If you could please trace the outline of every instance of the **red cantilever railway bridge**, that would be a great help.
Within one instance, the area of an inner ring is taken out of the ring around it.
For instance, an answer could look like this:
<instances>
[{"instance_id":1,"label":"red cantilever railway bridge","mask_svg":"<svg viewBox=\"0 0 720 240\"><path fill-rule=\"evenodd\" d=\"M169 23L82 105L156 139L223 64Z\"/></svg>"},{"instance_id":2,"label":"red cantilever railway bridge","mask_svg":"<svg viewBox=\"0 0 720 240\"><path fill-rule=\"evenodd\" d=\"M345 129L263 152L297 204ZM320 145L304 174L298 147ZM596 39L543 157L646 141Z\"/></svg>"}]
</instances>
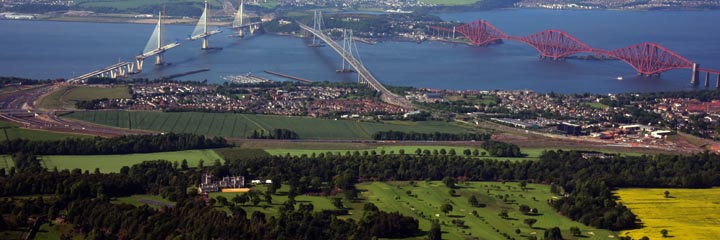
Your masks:
<instances>
[{"instance_id":1,"label":"red cantilever railway bridge","mask_svg":"<svg viewBox=\"0 0 720 240\"><path fill-rule=\"evenodd\" d=\"M633 67L640 75L658 75L663 72L675 69L693 69L692 84L697 83L699 71L707 72L706 85L709 77L709 73L718 74L718 84L720 84L720 71L709 69L700 69L697 64L658 44L647 42L613 50L606 50L593 48L567 33L559 30L547 30L522 37L510 36L484 20L477 20L472 22L450 28L435 26L428 26L428 29L450 33L458 33L464 36L472 45L485 46L503 40L509 40L521 42L529 45L536 49L543 58L561 59L577 53L589 53L602 55L621 60Z\"/></svg>"}]
</instances>

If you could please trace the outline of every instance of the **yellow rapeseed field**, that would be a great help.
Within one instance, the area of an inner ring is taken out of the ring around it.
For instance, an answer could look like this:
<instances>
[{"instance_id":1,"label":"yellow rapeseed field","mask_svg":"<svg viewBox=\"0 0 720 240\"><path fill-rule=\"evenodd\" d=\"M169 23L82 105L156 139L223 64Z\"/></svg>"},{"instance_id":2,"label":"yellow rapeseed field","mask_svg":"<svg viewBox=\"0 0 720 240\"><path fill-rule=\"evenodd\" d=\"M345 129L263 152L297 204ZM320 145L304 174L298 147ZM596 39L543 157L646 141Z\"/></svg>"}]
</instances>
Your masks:
<instances>
[{"instance_id":1,"label":"yellow rapeseed field","mask_svg":"<svg viewBox=\"0 0 720 240\"><path fill-rule=\"evenodd\" d=\"M720 187L711 189L622 189L615 192L622 203L631 209L640 219L645 227L639 229L618 232L620 236L630 236L636 239L646 236L653 240L662 238L661 229L668 229L668 239L713 240L720 240ZM664 196L665 190L670 192L669 199Z\"/></svg>"}]
</instances>

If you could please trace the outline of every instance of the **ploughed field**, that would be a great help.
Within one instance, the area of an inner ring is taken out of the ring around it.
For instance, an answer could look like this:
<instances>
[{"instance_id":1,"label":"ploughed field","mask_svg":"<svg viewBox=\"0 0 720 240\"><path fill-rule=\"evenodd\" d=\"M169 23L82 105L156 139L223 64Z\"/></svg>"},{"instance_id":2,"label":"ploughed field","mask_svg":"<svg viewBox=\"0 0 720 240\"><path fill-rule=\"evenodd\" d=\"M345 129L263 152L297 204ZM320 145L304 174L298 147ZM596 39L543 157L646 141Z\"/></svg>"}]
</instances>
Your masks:
<instances>
[{"instance_id":1,"label":"ploughed field","mask_svg":"<svg viewBox=\"0 0 720 240\"><path fill-rule=\"evenodd\" d=\"M453 133L465 133L472 129L453 123L438 121L400 122L395 121L379 122L367 122L347 120L317 119L317 118L227 113L175 112L121 111L83 111L68 114L63 117L104 125L115 127L149 130L162 132L191 133L213 136L244 138L251 136L255 131L268 133L274 129L288 129L294 131L303 139L333 139L356 140L370 140L373 134L379 131L396 131L430 133L436 132Z\"/></svg>"}]
</instances>

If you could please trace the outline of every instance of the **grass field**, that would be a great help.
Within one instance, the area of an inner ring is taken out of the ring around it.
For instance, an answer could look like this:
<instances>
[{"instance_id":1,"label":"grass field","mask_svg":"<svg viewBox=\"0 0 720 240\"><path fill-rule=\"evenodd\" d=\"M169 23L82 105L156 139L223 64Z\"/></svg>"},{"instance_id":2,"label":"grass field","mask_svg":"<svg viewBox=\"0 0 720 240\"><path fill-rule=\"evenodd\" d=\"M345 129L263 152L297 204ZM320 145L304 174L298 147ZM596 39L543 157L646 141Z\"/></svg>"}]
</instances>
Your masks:
<instances>
[{"instance_id":1,"label":"grass field","mask_svg":"<svg viewBox=\"0 0 720 240\"><path fill-rule=\"evenodd\" d=\"M167 160L172 162L176 161L180 164L183 159L187 160L190 167L196 167L201 159L205 166L212 165L216 159L223 160L219 155L212 150L188 150L186 151L151 153L128 154L114 155L60 155L40 156L43 166L51 170L56 167L60 170L65 169L73 169L78 168L83 170L94 171L97 167L102 173L118 172L124 166L131 166L145 161L154 160Z\"/></svg>"},{"instance_id":2,"label":"grass field","mask_svg":"<svg viewBox=\"0 0 720 240\"><path fill-rule=\"evenodd\" d=\"M12 139L16 139L41 140L59 140L71 137L87 138L91 136L60 133L45 131L27 129L19 128L11 128L6 130L7 132L7 137L6 139L5 132L0 130L0 141L5 141L7 138ZM0 127L13 126L18 126L9 122L0 121Z\"/></svg>"},{"instance_id":3,"label":"grass field","mask_svg":"<svg viewBox=\"0 0 720 240\"><path fill-rule=\"evenodd\" d=\"M456 124L440 121L408 122L364 122L345 120L337 120L297 117L224 113L206 113L192 112L170 113L166 112L120 111L85 111L81 112L75 112L65 116L66 117L99 124L117 127L181 133L193 133L213 136L234 137L242 138L250 136L254 130L267 132L277 128L285 128L296 132L302 139L338 139L369 140L374 132L391 130L400 131L411 131L428 133L437 132L458 133L471 131L473 129Z\"/></svg>"},{"instance_id":4,"label":"grass field","mask_svg":"<svg viewBox=\"0 0 720 240\"><path fill-rule=\"evenodd\" d=\"M9 155L0 155L0 169L9 169L15 166L11 156Z\"/></svg>"},{"instance_id":5,"label":"grass field","mask_svg":"<svg viewBox=\"0 0 720 240\"><path fill-rule=\"evenodd\" d=\"M159 1L133 0L116 0L112 1L100 0L79 0L77 4L78 6L89 7L100 7L115 8L121 10L125 10L129 9L149 6L154 5L163 4ZM175 0L171 3L200 3L204 2L204 0ZM211 0L208 2L212 5L219 6L217 1Z\"/></svg>"},{"instance_id":6,"label":"grass field","mask_svg":"<svg viewBox=\"0 0 720 240\"><path fill-rule=\"evenodd\" d=\"M81 86L72 86L64 87L53 92L42 99L39 104L40 107L48 109L75 108L75 102L84 100L86 101L90 100L106 98L110 99L127 98L131 97L128 90L128 86L122 85L121 86L105 87Z\"/></svg>"},{"instance_id":7,"label":"grass field","mask_svg":"<svg viewBox=\"0 0 720 240\"><path fill-rule=\"evenodd\" d=\"M466 148L471 150L478 149L480 153L486 152L483 148L478 148L459 146L379 146L379 147L363 149L344 149L324 150L302 149L278 148L280 149L266 148L265 151L273 155L283 156L287 154L294 156L300 156L304 154L310 157L313 153L317 154L330 152L334 154L344 154L348 152L361 151L375 151L378 155L384 150L386 154L399 154L400 150L404 150L405 154L414 154L417 149L433 151L436 150L444 149L449 152L451 148L454 149L457 155L464 155L463 152ZM501 157L480 156L480 158L486 159L509 160L537 160L544 149L522 149L520 150L528 156L519 158Z\"/></svg>"},{"instance_id":8,"label":"grass field","mask_svg":"<svg viewBox=\"0 0 720 240\"><path fill-rule=\"evenodd\" d=\"M405 182L384 182L362 183L357 186L362 191L362 197L375 204L384 211L398 211L403 214L419 219L421 229L426 231L430 229L431 220L440 220L444 239L463 239L473 236L478 236L484 239L504 239L501 234L504 233L516 239L526 239L531 235L543 236L544 230L553 227L561 227L564 239L576 239L569 233L569 228L573 226L579 227L585 236L579 239L608 239L614 237L614 233L610 231L591 228L559 215L545 202L552 197L548 185L528 184L529 191L521 191L518 183L476 182L465 184L460 184L455 196L451 196L447 187L440 182L417 182L415 186ZM518 210L519 204L524 204L538 209L538 216L524 216ZM470 195L475 195L481 203L488 204L483 208L472 207L467 201ZM447 215L440 211L440 206L447 202L451 203L453 210ZM522 222L527 218L535 218L538 222L531 228ZM466 229L452 224L451 220L465 220ZM508 211L509 218L504 219L497 215L504 209ZM498 199L498 195L511 200L508 202ZM478 212L477 218L470 213L474 210ZM521 229L520 235L515 233L515 229Z\"/></svg>"},{"instance_id":9,"label":"grass field","mask_svg":"<svg viewBox=\"0 0 720 240\"><path fill-rule=\"evenodd\" d=\"M138 206L147 205L154 208L159 208L159 206L143 203L142 200L149 200L156 201L164 203L175 204L175 202L170 201L163 198L161 196L155 195L140 194L138 195L134 195L127 197L123 197L117 198L112 200L113 203L124 203L129 204L134 206Z\"/></svg>"},{"instance_id":10,"label":"grass field","mask_svg":"<svg viewBox=\"0 0 720 240\"><path fill-rule=\"evenodd\" d=\"M282 187L277 191L278 195L272 195L272 204L267 204L264 200L256 206L253 206L251 202L241 206L250 216L253 212L258 211L264 213L267 217L274 216L279 216L278 208L288 200L287 193L289 189L289 185L282 185ZM326 197L303 195L298 195L295 199L298 204L305 204L312 203L315 211L330 210L338 209L333 205L331 197ZM212 198L217 199L217 197L222 196L232 202L232 198L243 193L230 193L216 192L208 194ZM253 187L253 189L258 190L264 193L267 189L267 185L258 185ZM219 203L215 206L221 207ZM226 207L222 209L229 211Z\"/></svg>"},{"instance_id":11,"label":"grass field","mask_svg":"<svg viewBox=\"0 0 720 240\"><path fill-rule=\"evenodd\" d=\"M720 239L720 187L711 189L620 189L616 193L620 198L620 202L629 207L639 218L645 227L639 229L621 232L621 236L628 235L636 239L647 236L651 239L662 239L661 230L665 229L669 231L668 235L675 239L711 240ZM667 190L671 193L669 198L665 198L663 193Z\"/></svg>"}]
</instances>

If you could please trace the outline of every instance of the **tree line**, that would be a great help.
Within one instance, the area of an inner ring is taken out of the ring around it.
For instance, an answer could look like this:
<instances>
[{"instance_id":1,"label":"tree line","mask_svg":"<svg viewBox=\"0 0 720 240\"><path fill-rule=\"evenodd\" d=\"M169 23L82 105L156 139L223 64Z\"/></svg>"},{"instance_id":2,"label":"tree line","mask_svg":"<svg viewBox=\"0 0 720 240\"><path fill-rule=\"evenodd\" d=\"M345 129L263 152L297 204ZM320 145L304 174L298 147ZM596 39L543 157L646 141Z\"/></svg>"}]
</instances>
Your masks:
<instances>
[{"instance_id":1,"label":"tree line","mask_svg":"<svg viewBox=\"0 0 720 240\"><path fill-rule=\"evenodd\" d=\"M389 131L380 131L373 134L372 137L375 140L389 140L422 141L469 141L473 140L478 141L484 141L490 139L491 135L486 133L443 133L439 132L429 133L407 132L395 131L391 130Z\"/></svg>"},{"instance_id":2,"label":"tree line","mask_svg":"<svg viewBox=\"0 0 720 240\"><path fill-rule=\"evenodd\" d=\"M299 137L297 133L291 130L287 129L273 129L273 130L266 134L264 130L260 130L259 133L257 130L253 130L253 132L249 138L252 139L298 139Z\"/></svg>"},{"instance_id":3,"label":"tree line","mask_svg":"<svg viewBox=\"0 0 720 240\"><path fill-rule=\"evenodd\" d=\"M80 155L113 154L143 153L176 151L195 149L219 148L229 146L226 140L220 137L206 137L202 135L183 133L179 134L171 133L166 134L150 135L129 135L112 138L104 138L100 137L90 138L69 138L61 140L47 141L32 141L24 139L14 139L0 143L0 153L5 154L9 154L17 152L21 152L38 155Z\"/></svg>"}]
</instances>

